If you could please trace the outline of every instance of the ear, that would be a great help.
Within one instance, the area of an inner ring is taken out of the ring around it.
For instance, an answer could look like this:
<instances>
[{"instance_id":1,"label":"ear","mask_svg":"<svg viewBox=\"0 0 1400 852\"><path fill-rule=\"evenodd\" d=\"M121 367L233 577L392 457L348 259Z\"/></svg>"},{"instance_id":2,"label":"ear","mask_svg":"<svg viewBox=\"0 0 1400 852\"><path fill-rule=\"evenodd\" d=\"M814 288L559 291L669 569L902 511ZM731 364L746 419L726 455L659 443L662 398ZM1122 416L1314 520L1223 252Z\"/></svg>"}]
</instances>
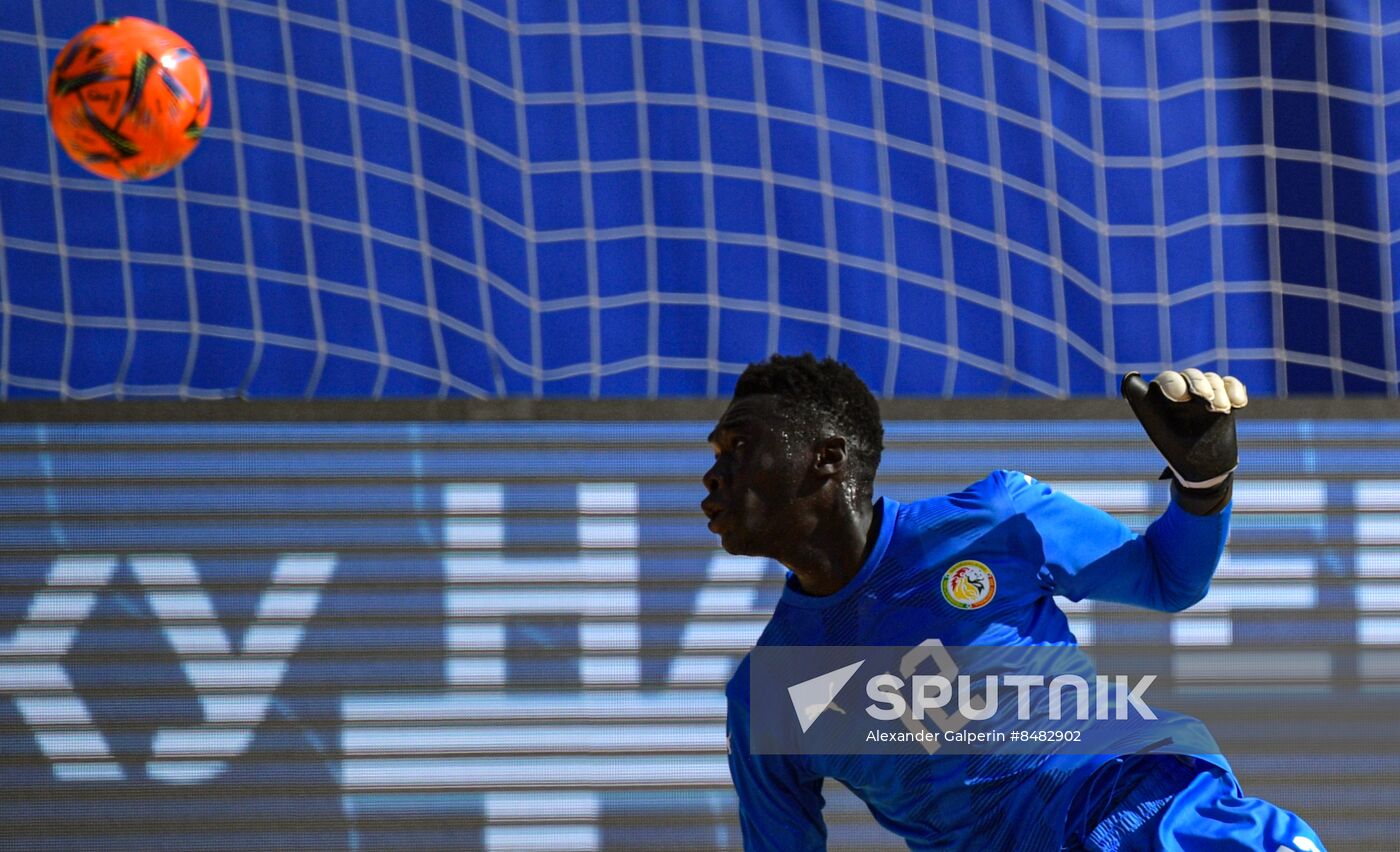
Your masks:
<instances>
[{"instance_id":1,"label":"ear","mask_svg":"<svg viewBox=\"0 0 1400 852\"><path fill-rule=\"evenodd\" d=\"M847 440L841 436L830 436L815 442L815 471L821 476L828 478L838 477L843 472L848 456Z\"/></svg>"}]
</instances>

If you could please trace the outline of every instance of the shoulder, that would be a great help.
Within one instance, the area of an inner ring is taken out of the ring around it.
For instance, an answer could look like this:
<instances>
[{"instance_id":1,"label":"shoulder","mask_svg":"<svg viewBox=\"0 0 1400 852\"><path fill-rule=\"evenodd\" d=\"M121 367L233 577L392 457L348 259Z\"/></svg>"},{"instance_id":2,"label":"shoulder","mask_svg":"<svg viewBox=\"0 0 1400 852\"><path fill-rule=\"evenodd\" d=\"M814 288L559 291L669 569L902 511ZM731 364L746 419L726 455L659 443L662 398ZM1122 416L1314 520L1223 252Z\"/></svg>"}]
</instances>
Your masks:
<instances>
[{"instance_id":1,"label":"shoulder","mask_svg":"<svg viewBox=\"0 0 1400 852\"><path fill-rule=\"evenodd\" d=\"M997 470L988 479L994 479L1008 503L1013 513L1019 512L1028 504L1047 498L1054 493L1049 485L1040 481L1030 474L1014 470Z\"/></svg>"},{"instance_id":2,"label":"shoulder","mask_svg":"<svg viewBox=\"0 0 1400 852\"><path fill-rule=\"evenodd\" d=\"M1031 491L1043 489L1048 490L1048 486L1040 482L1031 475L1017 470L1005 469L995 469L982 479L972 483L950 497L978 500L989 502L1000 502L1008 497Z\"/></svg>"},{"instance_id":3,"label":"shoulder","mask_svg":"<svg viewBox=\"0 0 1400 852\"><path fill-rule=\"evenodd\" d=\"M990 511L995 514L1006 505L1007 479L1023 475L1014 471L995 470L983 478L967 485L957 491L901 505L901 516L921 527L945 517Z\"/></svg>"},{"instance_id":4,"label":"shoulder","mask_svg":"<svg viewBox=\"0 0 1400 852\"><path fill-rule=\"evenodd\" d=\"M1050 487L1029 474L1016 470L998 469L955 492L907 504L901 507L900 526L906 530L924 530L952 527L960 530L979 521L994 524L1023 513L1054 497L1055 493Z\"/></svg>"}]
</instances>

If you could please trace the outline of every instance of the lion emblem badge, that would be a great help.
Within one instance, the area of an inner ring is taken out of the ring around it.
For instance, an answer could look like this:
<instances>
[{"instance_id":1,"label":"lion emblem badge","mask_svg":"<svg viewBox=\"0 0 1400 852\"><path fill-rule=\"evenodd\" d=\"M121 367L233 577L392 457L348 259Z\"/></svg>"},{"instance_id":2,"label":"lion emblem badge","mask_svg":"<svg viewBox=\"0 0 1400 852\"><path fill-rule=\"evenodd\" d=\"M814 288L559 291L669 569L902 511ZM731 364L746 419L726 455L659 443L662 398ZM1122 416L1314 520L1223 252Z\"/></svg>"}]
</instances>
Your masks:
<instances>
[{"instance_id":1,"label":"lion emblem badge","mask_svg":"<svg viewBox=\"0 0 1400 852\"><path fill-rule=\"evenodd\" d=\"M986 564L973 560L965 560L957 563L948 569L943 576L941 585L943 596L948 603L957 609L970 610L981 608L991 601L996 591L996 581L994 573Z\"/></svg>"}]
</instances>

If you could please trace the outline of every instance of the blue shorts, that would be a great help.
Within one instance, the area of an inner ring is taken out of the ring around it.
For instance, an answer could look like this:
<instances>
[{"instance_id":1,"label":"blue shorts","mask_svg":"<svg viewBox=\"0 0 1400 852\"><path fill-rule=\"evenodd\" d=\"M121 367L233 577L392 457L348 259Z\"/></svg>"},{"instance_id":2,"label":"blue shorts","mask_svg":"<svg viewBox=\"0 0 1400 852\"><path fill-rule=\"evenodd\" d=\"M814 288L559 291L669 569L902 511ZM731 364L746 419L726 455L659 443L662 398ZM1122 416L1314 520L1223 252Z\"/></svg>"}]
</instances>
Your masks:
<instances>
[{"instance_id":1,"label":"blue shorts","mask_svg":"<svg viewBox=\"0 0 1400 852\"><path fill-rule=\"evenodd\" d=\"M1236 780L1226 769L1182 755L1137 755L1120 758L1097 770L1078 795L1064 849L1091 852L1146 852L1151 849L1178 852L1326 852L1316 832L1297 815L1263 800L1242 795Z\"/></svg>"}]
</instances>

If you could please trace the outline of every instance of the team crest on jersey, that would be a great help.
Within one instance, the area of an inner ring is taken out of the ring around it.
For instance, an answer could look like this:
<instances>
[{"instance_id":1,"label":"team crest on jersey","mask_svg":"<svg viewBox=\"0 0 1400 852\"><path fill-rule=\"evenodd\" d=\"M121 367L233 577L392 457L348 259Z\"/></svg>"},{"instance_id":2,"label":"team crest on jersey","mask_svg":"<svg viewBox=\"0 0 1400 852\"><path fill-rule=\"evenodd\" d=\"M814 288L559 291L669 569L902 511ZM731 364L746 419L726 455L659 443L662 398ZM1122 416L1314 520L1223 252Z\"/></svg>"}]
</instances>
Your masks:
<instances>
[{"instance_id":1,"label":"team crest on jersey","mask_svg":"<svg viewBox=\"0 0 1400 852\"><path fill-rule=\"evenodd\" d=\"M995 575L987 565L974 560L965 560L957 563L948 569L943 576L941 586L943 595L946 601L955 608L967 610L978 609L991 601L996 591Z\"/></svg>"}]
</instances>

